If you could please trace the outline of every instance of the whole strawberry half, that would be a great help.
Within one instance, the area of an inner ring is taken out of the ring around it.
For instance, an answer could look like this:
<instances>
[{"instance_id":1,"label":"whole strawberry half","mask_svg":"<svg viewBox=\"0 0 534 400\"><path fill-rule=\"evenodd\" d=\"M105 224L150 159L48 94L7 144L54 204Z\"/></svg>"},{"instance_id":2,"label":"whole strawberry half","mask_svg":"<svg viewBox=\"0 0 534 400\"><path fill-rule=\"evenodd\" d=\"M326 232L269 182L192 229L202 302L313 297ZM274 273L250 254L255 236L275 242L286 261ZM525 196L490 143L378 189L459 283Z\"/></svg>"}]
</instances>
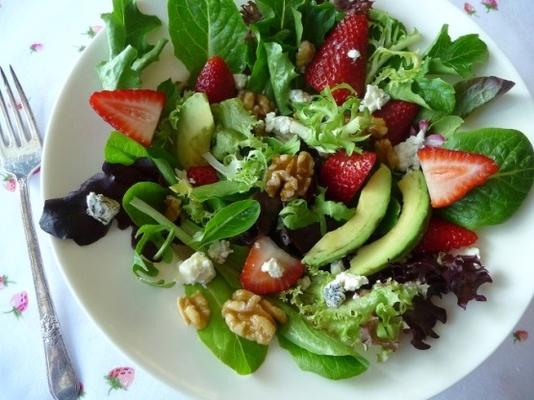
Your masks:
<instances>
[{"instance_id":1,"label":"whole strawberry half","mask_svg":"<svg viewBox=\"0 0 534 400\"><path fill-rule=\"evenodd\" d=\"M126 89L124 90L102 91L94 92L90 97L89 102L92 108L108 123L115 129L146 146L150 145L162 111L165 101L165 95L161 92L143 89Z\"/></svg>"},{"instance_id":2,"label":"whole strawberry half","mask_svg":"<svg viewBox=\"0 0 534 400\"><path fill-rule=\"evenodd\" d=\"M345 151L340 151L328 157L323 164L321 168L320 177L321 184L327 188L327 197L333 200L349 203L360 190L376 162L376 154L371 152L364 152L360 154L353 153L350 157Z\"/></svg>"},{"instance_id":3,"label":"whole strawberry half","mask_svg":"<svg viewBox=\"0 0 534 400\"><path fill-rule=\"evenodd\" d=\"M450 251L451 250L469 246L477 241L478 237L476 233L472 231L436 217L432 217L425 233L421 241L416 249L416 251L433 253Z\"/></svg>"},{"instance_id":4,"label":"whole strawberry half","mask_svg":"<svg viewBox=\"0 0 534 400\"><path fill-rule=\"evenodd\" d=\"M219 179L216 171L213 167L209 166L198 166L190 167L187 171L187 177L191 185L195 187L214 183L219 181Z\"/></svg>"},{"instance_id":5,"label":"whole strawberry half","mask_svg":"<svg viewBox=\"0 0 534 400\"><path fill-rule=\"evenodd\" d=\"M224 59L218 56L214 56L209 58L203 68L198 75L194 90L198 92L205 92L210 103L216 103L231 98L236 97L237 91L233 74L225 62Z\"/></svg>"},{"instance_id":6,"label":"whole strawberry half","mask_svg":"<svg viewBox=\"0 0 534 400\"><path fill-rule=\"evenodd\" d=\"M382 107L382 109L372 113L375 117L383 119L388 129L386 137L390 140L391 144L395 145L405 140L410 134L411 127L420 109L418 105L409 102L398 100L391 100Z\"/></svg>"},{"instance_id":7,"label":"whole strawberry half","mask_svg":"<svg viewBox=\"0 0 534 400\"><path fill-rule=\"evenodd\" d=\"M265 294L276 293L287 289L294 285L304 272L304 265L297 259L293 257L280 248L268 237L260 237L251 247L240 276L241 283L244 288L260 295ZM272 259L281 267L281 276L277 277L273 277L269 273L262 270L262 265Z\"/></svg>"},{"instance_id":8,"label":"whole strawberry half","mask_svg":"<svg viewBox=\"0 0 534 400\"><path fill-rule=\"evenodd\" d=\"M425 178L431 200L432 207L439 208L447 206L462 198L470 191L476 187L482 185L494 174L499 170L499 166L492 159L480 154L454 150L437 147L424 147L417 152Z\"/></svg>"},{"instance_id":9,"label":"whole strawberry half","mask_svg":"<svg viewBox=\"0 0 534 400\"><path fill-rule=\"evenodd\" d=\"M352 86L360 97L364 96L366 74L368 39L368 21L366 15L349 13L339 24L335 26L315 55L313 59L306 69L305 78L309 85L319 92L327 87L332 87L338 84L346 83ZM349 94L348 90L335 90L333 94L338 104L342 104Z\"/></svg>"}]
</instances>

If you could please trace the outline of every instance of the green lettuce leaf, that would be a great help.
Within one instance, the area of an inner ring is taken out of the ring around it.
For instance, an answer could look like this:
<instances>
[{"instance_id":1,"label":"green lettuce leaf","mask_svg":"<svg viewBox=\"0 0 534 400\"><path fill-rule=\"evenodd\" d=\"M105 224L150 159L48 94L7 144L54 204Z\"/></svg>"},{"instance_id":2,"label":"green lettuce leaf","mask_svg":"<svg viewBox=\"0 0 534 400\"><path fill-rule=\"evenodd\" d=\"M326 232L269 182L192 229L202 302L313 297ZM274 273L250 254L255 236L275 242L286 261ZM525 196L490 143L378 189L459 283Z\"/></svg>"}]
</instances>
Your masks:
<instances>
[{"instance_id":1,"label":"green lettuce leaf","mask_svg":"<svg viewBox=\"0 0 534 400\"><path fill-rule=\"evenodd\" d=\"M301 370L312 372L329 379L336 380L345 379L359 375L365 372L368 368L359 359L352 356L332 356L315 354L296 345L282 336L278 334L278 340L281 347L289 351L295 361Z\"/></svg>"},{"instance_id":2,"label":"green lettuce leaf","mask_svg":"<svg viewBox=\"0 0 534 400\"><path fill-rule=\"evenodd\" d=\"M441 210L442 216L457 224L471 229L475 229L488 225L496 225L504 222L508 219L520 208L527 196L532 186L534 179L534 150L528 138L522 133L516 130L493 128L488 128L467 132L459 132L449 136L444 146L453 149L483 154L493 159L500 167L499 171L495 174L482 186L475 188L464 197L450 206Z\"/></svg>"},{"instance_id":3,"label":"green lettuce leaf","mask_svg":"<svg viewBox=\"0 0 534 400\"><path fill-rule=\"evenodd\" d=\"M299 75L295 71L295 67L288 57L287 53L284 53L282 47L277 43L265 43L264 45L266 53L268 70L269 68L270 82L274 95L274 99L281 114L286 115L292 111L289 107L289 94L291 82Z\"/></svg>"},{"instance_id":4,"label":"green lettuce leaf","mask_svg":"<svg viewBox=\"0 0 534 400\"><path fill-rule=\"evenodd\" d=\"M161 52L167 41L166 39L161 39L154 45L148 43L147 35L162 24L159 18L141 13L134 0L113 0L113 11L102 15L102 19L105 21L109 48L109 60L101 64L96 68L104 89L132 88L139 87L141 83L141 72L147 66L158 59Z\"/></svg>"},{"instance_id":5,"label":"green lettuce leaf","mask_svg":"<svg viewBox=\"0 0 534 400\"><path fill-rule=\"evenodd\" d=\"M240 72L246 67L248 50L245 41L247 28L236 5L233 0L168 0L169 31L176 57L182 61L189 71L191 75L190 79L194 79L209 57L216 55L222 57L234 73Z\"/></svg>"},{"instance_id":6,"label":"green lettuce leaf","mask_svg":"<svg viewBox=\"0 0 534 400\"><path fill-rule=\"evenodd\" d=\"M113 164L132 165L137 159L148 156L146 148L134 140L117 131L113 131L110 135L106 143L104 150L104 155L105 161Z\"/></svg>"},{"instance_id":7,"label":"green lettuce leaf","mask_svg":"<svg viewBox=\"0 0 534 400\"><path fill-rule=\"evenodd\" d=\"M243 338L230 331L221 313L222 307L225 301L231 298L233 290L225 281L222 277L216 276L210 283L205 286L199 285L185 285L186 295L192 295L197 292L201 292L208 302L211 311L209 323L204 329L197 331L199 338L217 358L241 375L245 375L250 374L259 368L265 359L267 353L268 347L256 343Z\"/></svg>"},{"instance_id":8,"label":"green lettuce leaf","mask_svg":"<svg viewBox=\"0 0 534 400\"><path fill-rule=\"evenodd\" d=\"M478 34L471 34L462 36L453 41L448 34L448 25L444 25L435 41L431 46L426 55L430 60L430 65L429 72L435 74L448 74L466 77L472 76L474 67L478 64L485 63L489 56L487 45L479 38Z\"/></svg>"}]
</instances>

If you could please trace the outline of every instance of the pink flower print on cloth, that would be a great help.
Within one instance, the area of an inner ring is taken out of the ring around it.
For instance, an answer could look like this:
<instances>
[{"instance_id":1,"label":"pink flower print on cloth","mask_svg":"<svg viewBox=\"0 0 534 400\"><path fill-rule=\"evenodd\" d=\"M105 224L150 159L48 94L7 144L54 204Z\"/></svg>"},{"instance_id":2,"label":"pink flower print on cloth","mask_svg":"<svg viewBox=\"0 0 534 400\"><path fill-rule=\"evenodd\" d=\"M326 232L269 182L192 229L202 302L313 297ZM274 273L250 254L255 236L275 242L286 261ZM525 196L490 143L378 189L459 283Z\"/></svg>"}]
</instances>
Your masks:
<instances>
[{"instance_id":1,"label":"pink flower print on cloth","mask_svg":"<svg viewBox=\"0 0 534 400\"><path fill-rule=\"evenodd\" d=\"M513 332L514 343L519 342L525 342L528 338L528 331L524 330L515 330L517 331Z\"/></svg>"},{"instance_id":2,"label":"pink flower print on cloth","mask_svg":"<svg viewBox=\"0 0 534 400\"><path fill-rule=\"evenodd\" d=\"M481 4L485 7L486 7L486 11L488 12L493 10L496 11L498 10L498 1L496 0L482 0Z\"/></svg>"},{"instance_id":3,"label":"pink flower print on cloth","mask_svg":"<svg viewBox=\"0 0 534 400\"><path fill-rule=\"evenodd\" d=\"M28 299L28 294L26 291L22 291L12 296L10 303L12 308L10 311L5 312L6 314L9 313L13 313L18 319L22 314L26 309L27 309L29 300Z\"/></svg>"},{"instance_id":4,"label":"pink flower print on cloth","mask_svg":"<svg viewBox=\"0 0 534 400\"><path fill-rule=\"evenodd\" d=\"M474 6L471 3L467 2L464 5L464 11L469 15L474 15L476 14L476 10Z\"/></svg>"},{"instance_id":5,"label":"pink flower print on cloth","mask_svg":"<svg viewBox=\"0 0 534 400\"><path fill-rule=\"evenodd\" d=\"M108 396L112 390L116 390L120 389L125 390L131 385L135 377L135 370L130 367L118 367L111 370L105 378L107 382L110 387L108 391Z\"/></svg>"},{"instance_id":6,"label":"pink flower print on cloth","mask_svg":"<svg viewBox=\"0 0 534 400\"><path fill-rule=\"evenodd\" d=\"M5 189L10 192L14 192L15 191L17 186L17 182L14 176L10 174L5 174L1 173L2 178L2 182Z\"/></svg>"},{"instance_id":7,"label":"pink flower print on cloth","mask_svg":"<svg viewBox=\"0 0 534 400\"><path fill-rule=\"evenodd\" d=\"M39 52L43 49L44 45L42 43L38 43L32 43L30 46L30 52L32 53Z\"/></svg>"},{"instance_id":8,"label":"pink flower print on cloth","mask_svg":"<svg viewBox=\"0 0 534 400\"><path fill-rule=\"evenodd\" d=\"M0 275L0 290L5 288L9 286L8 285L15 282L9 280L7 276L8 275Z\"/></svg>"}]
</instances>

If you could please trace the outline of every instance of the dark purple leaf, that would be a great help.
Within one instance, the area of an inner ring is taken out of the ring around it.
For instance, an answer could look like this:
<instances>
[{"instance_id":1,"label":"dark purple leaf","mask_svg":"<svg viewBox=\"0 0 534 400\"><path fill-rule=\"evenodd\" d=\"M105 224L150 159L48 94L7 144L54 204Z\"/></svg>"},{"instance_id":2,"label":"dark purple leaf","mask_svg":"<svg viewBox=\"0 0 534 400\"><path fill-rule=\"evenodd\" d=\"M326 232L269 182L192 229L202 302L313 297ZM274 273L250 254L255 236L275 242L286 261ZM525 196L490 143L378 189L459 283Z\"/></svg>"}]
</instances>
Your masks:
<instances>
[{"instance_id":1,"label":"dark purple leaf","mask_svg":"<svg viewBox=\"0 0 534 400\"><path fill-rule=\"evenodd\" d=\"M98 240L107 233L111 225L104 225L87 214L86 197L91 191L116 200L120 203L124 194L130 186L141 181L149 181L158 182L161 178L157 169L149 159L139 159L134 164L127 166L116 164L104 163L102 167L103 172L97 173L82 184L78 190L71 192L62 198L50 199L45 201L43 213L39 222L41 228L46 232L60 239L72 239L79 245L88 245ZM124 229L132 223L122 208L116 218L120 229Z\"/></svg>"},{"instance_id":2,"label":"dark purple leaf","mask_svg":"<svg viewBox=\"0 0 534 400\"><path fill-rule=\"evenodd\" d=\"M248 2L242 5L241 4L241 9L240 11L243 18L244 22L248 25L252 24L258 21L262 18L262 15L258 7L254 1L248 1Z\"/></svg>"},{"instance_id":3,"label":"dark purple leaf","mask_svg":"<svg viewBox=\"0 0 534 400\"><path fill-rule=\"evenodd\" d=\"M425 350L432 347L423 341L428 337L439 338L439 336L433 329L438 320L445 324L447 319L446 310L433 304L430 297L416 296L413 303L414 308L410 310L403 315L403 318L409 328L404 331L412 334L412 338L411 342L414 347L420 350Z\"/></svg>"},{"instance_id":4,"label":"dark purple leaf","mask_svg":"<svg viewBox=\"0 0 534 400\"><path fill-rule=\"evenodd\" d=\"M349 11L359 13L367 14L369 10L373 7L374 0L332 0L333 4L338 8L345 11Z\"/></svg>"},{"instance_id":5,"label":"dark purple leaf","mask_svg":"<svg viewBox=\"0 0 534 400\"><path fill-rule=\"evenodd\" d=\"M413 333L412 344L419 349L426 349L431 347L423 341L429 336L434 338L438 337L433 329L437 321L446 322L446 311L431 302L432 296L440 296L453 292L457 297L459 306L465 309L468 302L472 300L485 301L485 297L477 293L480 286L485 283L491 283L492 280L487 270L482 266L478 257L474 256L454 256L446 253L436 254L413 254L407 261L400 263L393 263L387 268L369 278L370 284L365 288L369 288L378 280L384 281L390 278L400 283L417 281L428 285L426 297L418 297L414 303L414 308L405 314L403 318L410 328L406 331Z\"/></svg>"}]
</instances>

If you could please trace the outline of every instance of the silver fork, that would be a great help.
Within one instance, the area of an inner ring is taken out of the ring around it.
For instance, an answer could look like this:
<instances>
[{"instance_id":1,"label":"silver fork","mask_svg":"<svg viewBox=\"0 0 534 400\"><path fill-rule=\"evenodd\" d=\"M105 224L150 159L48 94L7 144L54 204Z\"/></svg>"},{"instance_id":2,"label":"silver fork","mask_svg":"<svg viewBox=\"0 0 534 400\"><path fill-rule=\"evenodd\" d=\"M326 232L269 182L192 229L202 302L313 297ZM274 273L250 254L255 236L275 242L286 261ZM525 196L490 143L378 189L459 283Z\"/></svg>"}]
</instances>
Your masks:
<instances>
[{"instance_id":1,"label":"silver fork","mask_svg":"<svg viewBox=\"0 0 534 400\"><path fill-rule=\"evenodd\" d=\"M33 173L37 171L40 166L42 148L34 117L16 74L10 65L10 70L13 82L21 104L20 111L5 72L0 67L0 72L9 106L9 111L0 87L0 113L3 117L4 125L0 124L0 169L10 173L16 178L20 194L22 216L41 323L41 328L47 367L47 374L50 392L56 400L69 400L78 398L80 390L80 384L75 373L63 341L43 269L43 265L36 233L33 224L27 183Z\"/></svg>"}]
</instances>

